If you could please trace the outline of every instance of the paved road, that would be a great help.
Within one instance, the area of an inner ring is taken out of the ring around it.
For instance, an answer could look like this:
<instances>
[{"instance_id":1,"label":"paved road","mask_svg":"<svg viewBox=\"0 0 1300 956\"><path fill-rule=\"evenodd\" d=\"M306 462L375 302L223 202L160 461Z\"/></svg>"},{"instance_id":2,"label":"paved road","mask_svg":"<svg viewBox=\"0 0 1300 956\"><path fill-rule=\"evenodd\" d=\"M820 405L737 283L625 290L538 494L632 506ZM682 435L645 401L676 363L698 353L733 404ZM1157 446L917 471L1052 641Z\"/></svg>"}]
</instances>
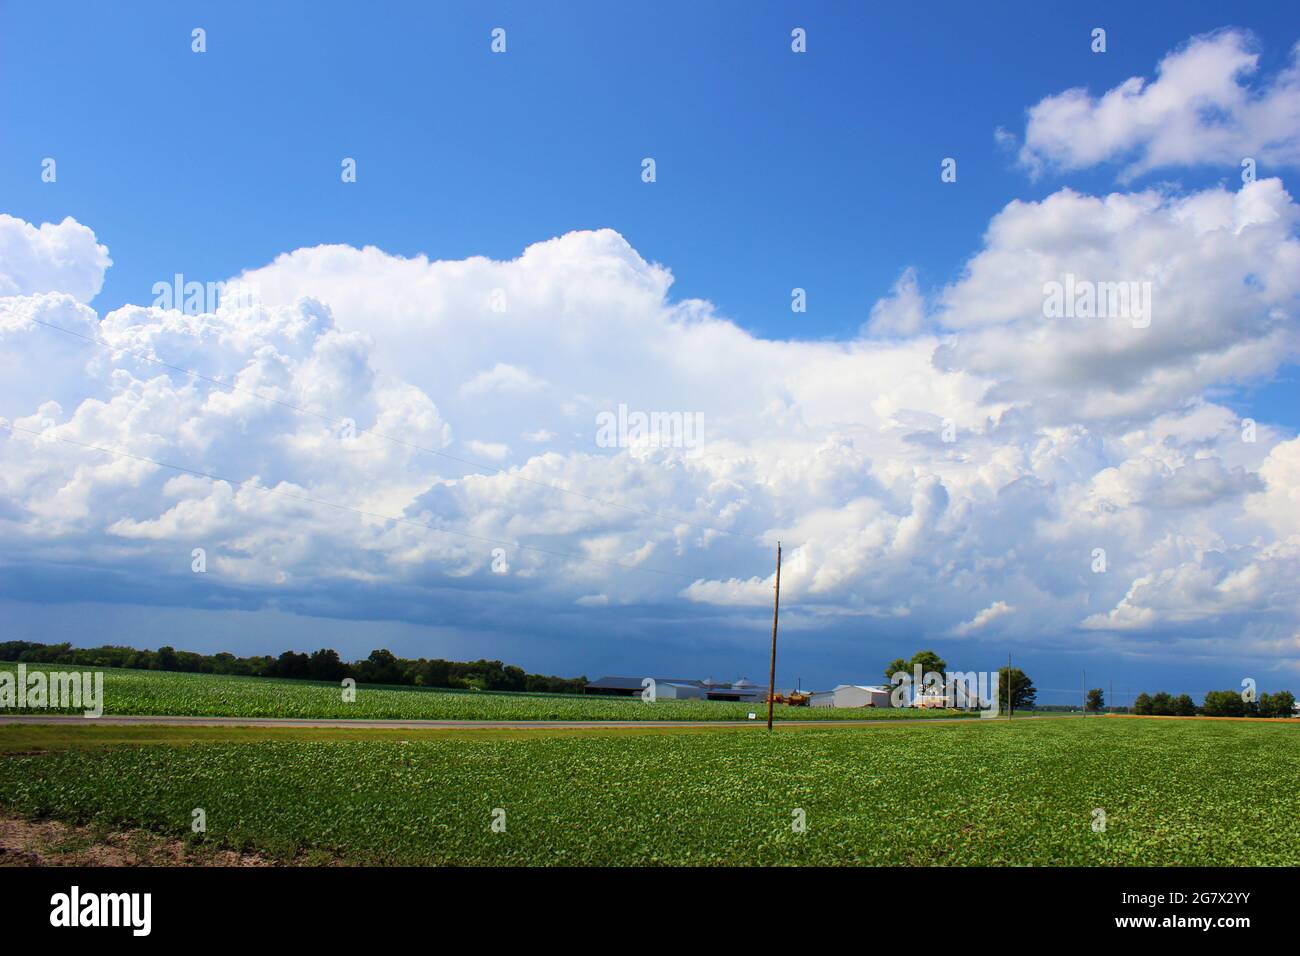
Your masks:
<instances>
[{"instance_id":1,"label":"paved road","mask_svg":"<svg viewBox=\"0 0 1300 956\"><path fill-rule=\"evenodd\" d=\"M554 729L653 728L676 727L701 728L765 726L766 721L545 721L320 719L107 715L92 719L71 715L0 715L0 724L76 724L223 727L251 727L376 729ZM776 722L776 726L817 727L878 726L903 723L978 722L979 718L952 717L948 718L901 718L866 720L784 720ZM1043 717L1015 719L1053 719Z\"/></svg>"}]
</instances>

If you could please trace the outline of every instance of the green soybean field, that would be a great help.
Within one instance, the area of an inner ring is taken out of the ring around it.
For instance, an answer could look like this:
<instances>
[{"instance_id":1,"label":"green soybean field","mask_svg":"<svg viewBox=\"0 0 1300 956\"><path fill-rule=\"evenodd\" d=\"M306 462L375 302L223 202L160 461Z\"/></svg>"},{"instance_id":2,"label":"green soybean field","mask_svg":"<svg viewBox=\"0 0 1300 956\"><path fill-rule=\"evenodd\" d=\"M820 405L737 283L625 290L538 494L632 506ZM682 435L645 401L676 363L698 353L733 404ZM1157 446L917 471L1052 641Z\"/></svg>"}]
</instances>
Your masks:
<instances>
[{"instance_id":1,"label":"green soybean field","mask_svg":"<svg viewBox=\"0 0 1300 956\"><path fill-rule=\"evenodd\" d=\"M1300 865L1300 726L1260 722L1063 718L1042 720L790 727L769 733L760 727L497 731L362 731L94 726L0 726L0 806L9 814L109 828L141 828L163 836L259 853L284 863L518 865L1153 865ZM206 814L206 833L190 830L196 807Z\"/></svg>"}]
</instances>

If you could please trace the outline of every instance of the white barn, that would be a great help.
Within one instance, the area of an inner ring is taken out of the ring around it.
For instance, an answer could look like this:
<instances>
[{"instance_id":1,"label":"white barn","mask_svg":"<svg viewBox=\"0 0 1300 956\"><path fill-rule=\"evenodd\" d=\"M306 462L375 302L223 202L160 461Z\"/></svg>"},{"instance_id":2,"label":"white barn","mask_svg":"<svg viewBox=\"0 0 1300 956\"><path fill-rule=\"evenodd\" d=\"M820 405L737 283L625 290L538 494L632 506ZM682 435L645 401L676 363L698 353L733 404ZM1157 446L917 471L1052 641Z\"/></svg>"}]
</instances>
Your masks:
<instances>
[{"instance_id":1,"label":"white barn","mask_svg":"<svg viewBox=\"0 0 1300 956\"><path fill-rule=\"evenodd\" d=\"M656 681L655 686L656 699L695 699L702 700L707 699L707 693L705 689L685 682Z\"/></svg>"},{"instance_id":2,"label":"white barn","mask_svg":"<svg viewBox=\"0 0 1300 956\"><path fill-rule=\"evenodd\" d=\"M832 690L814 694L811 698L809 706L816 707L857 708L866 707L878 707L887 708L891 706L890 697L890 688L879 686L840 684Z\"/></svg>"}]
</instances>

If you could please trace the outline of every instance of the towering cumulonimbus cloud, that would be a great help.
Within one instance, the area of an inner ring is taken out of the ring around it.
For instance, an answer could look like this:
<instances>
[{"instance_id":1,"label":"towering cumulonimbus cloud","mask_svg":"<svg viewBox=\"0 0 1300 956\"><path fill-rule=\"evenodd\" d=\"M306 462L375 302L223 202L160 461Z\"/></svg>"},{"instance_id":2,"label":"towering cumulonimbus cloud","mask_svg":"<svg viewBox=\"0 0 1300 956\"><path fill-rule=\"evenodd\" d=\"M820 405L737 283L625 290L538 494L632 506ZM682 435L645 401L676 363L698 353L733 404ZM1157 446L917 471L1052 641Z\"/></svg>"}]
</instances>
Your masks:
<instances>
[{"instance_id":1,"label":"towering cumulonimbus cloud","mask_svg":"<svg viewBox=\"0 0 1300 956\"><path fill-rule=\"evenodd\" d=\"M1062 188L1037 201L1010 201L994 218L959 279L928 291L908 269L850 340L813 342L759 338L721 317L707 300L673 300L670 268L644 260L615 230L578 231L533 244L512 260L437 261L339 245L296 249L232 279L241 294L198 311L138 304L100 315L90 306L111 261L89 227L68 219L53 227L0 218L0 417L0 541L6 562L84 576L126 567L177 602L220 599L241 605L427 621L495 595L526 598L533 611L630 607L726 622L770 607L773 544L783 542L782 594L791 626L806 632L905 623L909 633L960 640L1087 641L1157 653L1250 653L1285 659L1299 644L1300 439L1240 418L1214 397L1222 386L1265 380L1297 355L1300 260L1296 203L1276 176L1236 188L1148 189L1097 196ZM1272 127L1293 94L1289 73L1252 93L1235 84L1254 67L1239 35L1201 38L1163 62L1159 80L1092 101L1070 92L1031 109L1025 160L1071 168L1138 150L1135 169L1188 160L1173 135L1203 101L1228 109L1235 143L1286 158L1291 147ZM1064 121L1108 132L1083 153L1053 132ZM622 426L640 420L678 425L667 441ZM1118 309L1096 308L1119 287L1139 295ZM612 443L597 427L604 415L622 422ZM195 548L206 554L205 581L190 572ZM1070 308L1052 308L1052 288L1070 289ZM119 586L112 599L149 600Z\"/></svg>"}]
</instances>

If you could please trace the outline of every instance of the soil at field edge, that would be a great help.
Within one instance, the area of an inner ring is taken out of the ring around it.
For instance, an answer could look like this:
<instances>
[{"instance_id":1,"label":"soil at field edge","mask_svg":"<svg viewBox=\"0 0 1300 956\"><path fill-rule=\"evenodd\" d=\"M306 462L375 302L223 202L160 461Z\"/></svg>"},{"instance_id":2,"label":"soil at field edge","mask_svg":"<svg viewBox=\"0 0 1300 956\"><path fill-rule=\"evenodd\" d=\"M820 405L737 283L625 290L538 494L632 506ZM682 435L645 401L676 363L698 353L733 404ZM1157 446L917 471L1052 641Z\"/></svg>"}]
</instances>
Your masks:
<instances>
[{"instance_id":1,"label":"soil at field edge","mask_svg":"<svg viewBox=\"0 0 1300 956\"><path fill-rule=\"evenodd\" d=\"M50 820L31 820L0 812L0 866L14 867L29 866L235 866L272 866L274 862L256 854L188 845L180 840L166 838L141 830L114 832L100 832L88 827L74 826Z\"/></svg>"}]
</instances>

